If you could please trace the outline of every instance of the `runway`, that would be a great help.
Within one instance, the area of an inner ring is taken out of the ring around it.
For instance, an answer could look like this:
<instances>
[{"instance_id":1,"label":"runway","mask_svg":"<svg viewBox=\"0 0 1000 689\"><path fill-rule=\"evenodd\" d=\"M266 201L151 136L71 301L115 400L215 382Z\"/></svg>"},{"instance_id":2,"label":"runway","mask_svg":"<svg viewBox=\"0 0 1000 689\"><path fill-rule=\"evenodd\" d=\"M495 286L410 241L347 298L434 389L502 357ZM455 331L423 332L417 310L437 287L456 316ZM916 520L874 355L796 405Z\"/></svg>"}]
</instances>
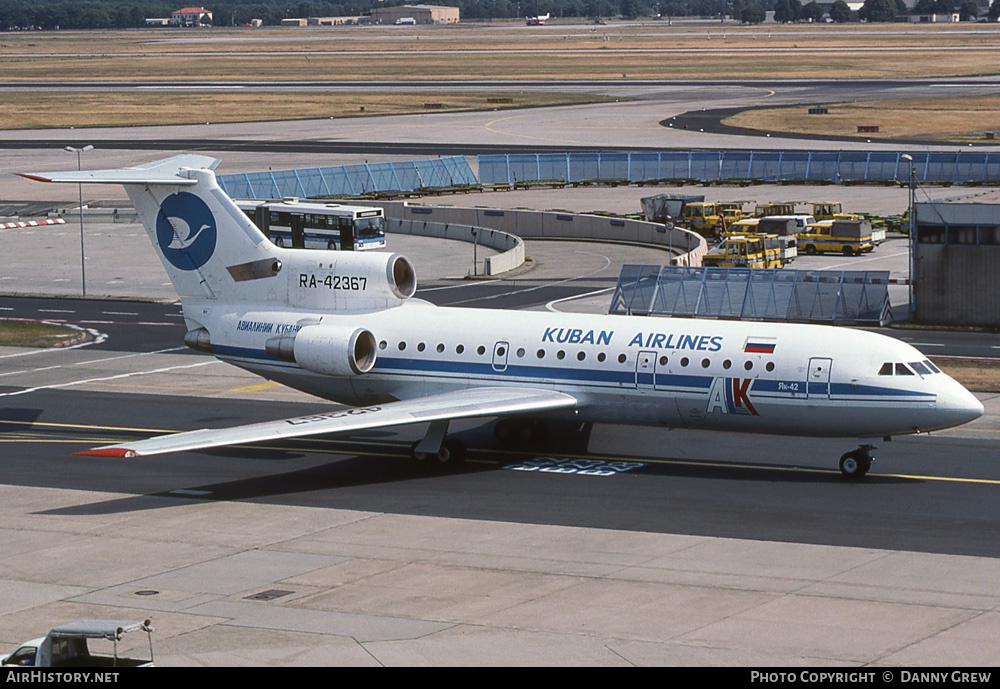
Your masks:
<instances>
[{"instance_id":1,"label":"runway","mask_svg":"<svg viewBox=\"0 0 1000 689\"><path fill-rule=\"evenodd\" d=\"M162 665L704 665L988 665L1000 662L994 639L1000 623L998 519L995 508L1000 476L995 460L1000 423L999 397L986 395L987 417L960 430L895 440L881 448L872 473L861 483L841 481L835 459L854 442L599 426L586 438L566 429L539 450L499 451L487 423L463 424L460 433L473 449L468 464L453 474L419 468L404 456L421 429L126 461L75 457L70 452L126 438L207 426L226 426L328 409L327 405L180 347L180 328L173 323L176 306L114 303L114 307L52 317L87 321L112 337L99 345L63 351L0 350L0 536L6 547L1 563L0 642L6 648L69 619L153 614ZM513 114L505 125L482 126L488 114L441 120L386 118L376 123L303 123L210 128L208 138L290 139L388 131L415 144L447 137L479 142L531 133L552 111ZM607 287L618 269L591 274L604 261L583 253L571 264L556 257L540 263L552 269L509 282L460 285L427 271L420 296L445 303L541 308L570 294ZM637 134L606 126L624 113L640 113L636 128L649 132L662 108L645 103L626 110L582 108L558 113L573 120L566 130L539 132L558 146L585 133L596 143L628 145ZM129 132L129 140L168 139L185 131ZM134 153L104 150L91 162L127 160ZM235 167L262 163L246 150L230 159ZM971 345L918 335L931 348ZM5 167L20 166L34 154L29 148L8 159ZM43 156L46 170L68 163L64 154ZM149 275L143 287L155 293L158 278ZM979 352L994 346L985 338L972 344ZM56 133L25 136L52 142Z\"/></svg>"}]
</instances>

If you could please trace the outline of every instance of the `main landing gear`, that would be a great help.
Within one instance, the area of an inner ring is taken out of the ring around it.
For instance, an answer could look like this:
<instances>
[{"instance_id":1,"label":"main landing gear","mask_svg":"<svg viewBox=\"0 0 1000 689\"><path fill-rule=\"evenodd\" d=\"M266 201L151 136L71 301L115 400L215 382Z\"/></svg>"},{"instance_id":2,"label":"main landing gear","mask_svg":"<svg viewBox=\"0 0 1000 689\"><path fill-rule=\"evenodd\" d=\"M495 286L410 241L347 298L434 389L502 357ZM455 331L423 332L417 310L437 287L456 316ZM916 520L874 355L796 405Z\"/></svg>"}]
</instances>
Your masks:
<instances>
[{"instance_id":1,"label":"main landing gear","mask_svg":"<svg viewBox=\"0 0 1000 689\"><path fill-rule=\"evenodd\" d=\"M872 453L876 449L875 446L866 444L853 451L846 453L840 458L839 467L842 474L845 478L854 479L859 479L866 475L870 468L874 458Z\"/></svg>"},{"instance_id":2,"label":"main landing gear","mask_svg":"<svg viewBox=\"0 0 1000 689\"><path fill-rule=\"evenodd\" d=\"M431 422L424 438L411 446L411 455L413 459L428 466L432 463L436 463L441 466L453 466L459 464L465 459L466 447L464 443L457 439L447 439L449 420Z\"/></svg>"}]
</instances>

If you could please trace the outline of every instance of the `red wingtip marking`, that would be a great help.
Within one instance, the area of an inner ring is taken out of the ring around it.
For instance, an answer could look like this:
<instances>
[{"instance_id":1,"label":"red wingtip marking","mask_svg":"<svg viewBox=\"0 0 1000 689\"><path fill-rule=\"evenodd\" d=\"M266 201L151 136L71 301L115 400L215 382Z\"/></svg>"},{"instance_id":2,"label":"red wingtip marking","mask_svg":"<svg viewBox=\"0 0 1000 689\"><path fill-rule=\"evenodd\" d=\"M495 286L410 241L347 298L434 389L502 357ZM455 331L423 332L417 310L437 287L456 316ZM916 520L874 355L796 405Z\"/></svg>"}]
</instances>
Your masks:
<instances>
[{"instance_id":1,"label":"red wingtip marking","mask_svg":"<svg viewBox=\"0 0 1000 689\"><path fill-rule=\"evenodd\" d=\"M74 455L104 457L133 457L138 455L135 452L126 448L107 448L101 449L100 448L90 450L75 452Z\"/></svg>"},{"instance_id":2,"label":"red wingtip marking","mask_svg":"<svg viewBox=\"0 0 1000 689\"><path fill-rule=\"evenodd\" d=\"M52 181L48 178L37 175L35 175L28 173L15 173L16 175L32 180L42 182L50 182Z\"/></svg>"}]
</instances>

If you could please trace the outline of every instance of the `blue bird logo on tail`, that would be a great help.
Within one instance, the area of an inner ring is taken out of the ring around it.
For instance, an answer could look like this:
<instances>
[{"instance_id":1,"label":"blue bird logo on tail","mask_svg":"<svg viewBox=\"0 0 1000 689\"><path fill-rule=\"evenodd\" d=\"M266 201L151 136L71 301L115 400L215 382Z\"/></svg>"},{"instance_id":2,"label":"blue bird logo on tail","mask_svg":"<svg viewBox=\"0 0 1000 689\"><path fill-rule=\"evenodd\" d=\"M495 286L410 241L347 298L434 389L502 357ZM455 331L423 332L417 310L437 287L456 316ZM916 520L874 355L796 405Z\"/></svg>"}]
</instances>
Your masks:
<instances>
[{"instance_id":1,"label":"blue bird logo on tail","mask_svg":"<svg viewBox=\"0 0 1000 689\"><path fill-rule=\"evenodd\" d=\"M204 201L196 195L186 192L179 192L169 196L162 202L156 224L157 243L164 256L170 264L181 270L195 270L206 264L214 253L217 240L217 230L214 216Z\"/></svg>"}]
</instances>

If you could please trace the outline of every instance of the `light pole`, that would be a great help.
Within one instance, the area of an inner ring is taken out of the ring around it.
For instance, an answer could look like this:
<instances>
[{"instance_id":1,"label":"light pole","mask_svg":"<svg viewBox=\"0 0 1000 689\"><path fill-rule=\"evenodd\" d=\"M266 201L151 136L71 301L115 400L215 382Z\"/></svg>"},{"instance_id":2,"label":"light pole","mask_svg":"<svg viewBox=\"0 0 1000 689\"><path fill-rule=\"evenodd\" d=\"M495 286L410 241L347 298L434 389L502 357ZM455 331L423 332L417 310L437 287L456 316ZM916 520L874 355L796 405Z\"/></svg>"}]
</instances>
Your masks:
<instances>
[{"instance_id":1,"label":"light pole","mask_svg":"<svg viewBox=\"0 0 1000 689\"><path fill-rule=\"evenodd\" d=\"M912 155L904 154L899 157L908 162L909 167L908 182L908 279L908 321L913 322L915 315L915 308L913 292L914 268L914 237L916 224L915 219L915 169Z\"/></svg>"},{"instance_id":2,"label":"light pole","mask_svg":"<svg viewBox=\"0 0 1000 689\"><path fill-rule=\"evenodd\" d=\"M86 297L85 258L84 247L84 226L83 215L82 192L82 183L78 184L79 194L80 245L82 297ZM87 145L81 148L77 148L72 146L66 146L65 150L76 154L78 159L78 172L82 170L82 153L93 150L94 145Z\"/></svg>"}]
</instances>

